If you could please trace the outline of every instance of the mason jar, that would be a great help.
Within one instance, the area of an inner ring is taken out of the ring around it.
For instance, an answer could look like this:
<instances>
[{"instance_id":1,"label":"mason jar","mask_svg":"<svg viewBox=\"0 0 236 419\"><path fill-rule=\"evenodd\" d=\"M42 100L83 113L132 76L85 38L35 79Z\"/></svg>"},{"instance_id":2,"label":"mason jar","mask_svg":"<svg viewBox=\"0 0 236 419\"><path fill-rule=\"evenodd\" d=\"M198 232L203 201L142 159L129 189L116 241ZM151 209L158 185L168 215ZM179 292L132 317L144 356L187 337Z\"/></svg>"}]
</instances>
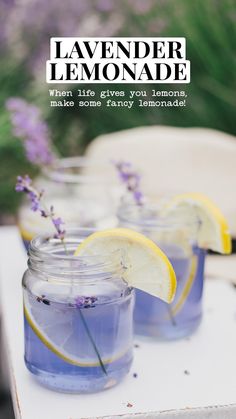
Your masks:
<instances>
[{"instance_id":1,"label":"mason jar","mask_svg":"<svg viewBox=\"0 0 236 419\"><path fill-rule=\"evenodd\" d=\"M131 228L144 234L153 240L166 254L170 260L176 273L177 281L177 288L175 297L173 301L170 305L140 290L135 291L136 296L134 314L135 334L162 339L177 339L189 335L195 331L201 322L202 314L202 301L204 278L204 264L206 251L198 247L197 242L197 235L200 224L198 219L192 216L186 215L183 217L180 215L164 216L157 204L147 203L143 205L130 204L123 202L118 212L119 223L121 227Z\"/></svg>"},{"instance_id":2,"label":"mason jar","mask_svg":"<svg viewBox=\"0 0 236 419\"><path fill-rule=\"evenodd\" d=\"M117 224L116 212L121 193L121 188L115 176L107 176L107 173L113 172L112 164L103 162L100 163L83 157L68 158L55 160L51 166L42 168L42 173L34 182L35 186L40 190L44 189L44 201L49 209L52 204L56 213L61 217L68 227L73 228L79 225L83 227L104 229L113 227ZM18 213L18 224L21 235L26 248L28 248L30 240L43 232L53 232L53 228L49 220L44 219L30 209L27 196L23 201Z\"/></svg>"},{"instance_id":3,"label":"mason jar","mask_svg":"<svg viewBox=\"0 0 236 419\"><path fill-rule=\"evenodd\" d=\"M73 256L78 245L88 234L87 230L69 232L63 243L57 239L46 236L40 236L32 240L29 249L28 269L23 278L24 320L25 352L25 363L27 368L42 385L57 391L71 393L85 393L96 392L113 386L120 382L129 371L133 356L133 291L122 278L125 265L125 256L119 250L108 255L81 257Z\"/></svg>"}]
</instances>

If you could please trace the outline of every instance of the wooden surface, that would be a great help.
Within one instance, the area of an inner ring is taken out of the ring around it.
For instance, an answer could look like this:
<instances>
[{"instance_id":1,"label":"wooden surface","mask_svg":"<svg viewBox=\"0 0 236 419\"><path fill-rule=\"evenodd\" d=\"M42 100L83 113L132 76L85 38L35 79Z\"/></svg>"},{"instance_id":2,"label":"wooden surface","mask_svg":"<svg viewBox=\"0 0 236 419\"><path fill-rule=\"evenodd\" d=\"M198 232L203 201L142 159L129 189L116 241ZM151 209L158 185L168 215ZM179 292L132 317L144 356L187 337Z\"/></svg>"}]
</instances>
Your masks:
<instances>
[{"instance_id":1,"label":"wooden surface","mask_svg":"<svg viewBox=\"0 0 236 419\"><path fill-rule=\"evenodd\" d=\"M204 319L197 333L191 337L181 341L166 343L153 343L135 340L139 347L134 349L135 360L130 373L120 385L107 391L92 395L65 395L47 390L37 384L25 368L23 360L23 330L21 278L26 266L26 256L17 231L14 227L0 228L0 271L1 305L4 334L4 344L7 354L8 368L16 418L27 419L71 419L105 417L145 418L232 419L236 417L236 290L231 283L221 279L206 281L204 304ZM226 259L222 258L215 270L224 272L223 265ZM230 263L232 278L236 258L233 256ZM207 268L214 270L214 256ZM137 373L137 379L132 375Z\"/></svg>"}]
</instances>

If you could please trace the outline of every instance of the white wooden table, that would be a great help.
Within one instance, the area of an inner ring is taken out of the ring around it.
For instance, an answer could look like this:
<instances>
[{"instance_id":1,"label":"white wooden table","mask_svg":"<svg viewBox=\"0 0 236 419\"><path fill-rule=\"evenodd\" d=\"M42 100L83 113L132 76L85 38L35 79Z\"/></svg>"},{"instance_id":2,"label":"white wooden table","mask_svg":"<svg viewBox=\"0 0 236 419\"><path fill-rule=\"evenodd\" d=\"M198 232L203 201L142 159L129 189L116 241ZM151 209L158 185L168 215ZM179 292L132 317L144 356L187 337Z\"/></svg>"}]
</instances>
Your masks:
<instances>
[{"instance_id":1,"label":"white wooden table","mask_svg":"<svg viewBox=\"0 0 236 419\"><path fill-rule=\"evenodd\" d=\"M124 381L115 388L93 395L66 395L50 391L39 386L25 368L23 360L23 322L22 311L21 278L26 266L26 256L16 228L12 227L0 228L0 271L1 305L4 333L4 345L6 350L15 414L17 419L68 419L91 418L147 418L236 419L236 292L231 283L221 279L206 281L204 305L204 319L197 333L191 337L181 341L166 343L151 343L135 340L139 347L135 348L135 359L130 373ZM230 262L232 279L236 278L236 260L234 256L226 262ZM226 263L223 257L221 262L217 261L217 273L221 265ZM214 272L214 262L212 258L209 267ZM137 377L132 376L136 373Z\"/></svg>"}]
</instances>

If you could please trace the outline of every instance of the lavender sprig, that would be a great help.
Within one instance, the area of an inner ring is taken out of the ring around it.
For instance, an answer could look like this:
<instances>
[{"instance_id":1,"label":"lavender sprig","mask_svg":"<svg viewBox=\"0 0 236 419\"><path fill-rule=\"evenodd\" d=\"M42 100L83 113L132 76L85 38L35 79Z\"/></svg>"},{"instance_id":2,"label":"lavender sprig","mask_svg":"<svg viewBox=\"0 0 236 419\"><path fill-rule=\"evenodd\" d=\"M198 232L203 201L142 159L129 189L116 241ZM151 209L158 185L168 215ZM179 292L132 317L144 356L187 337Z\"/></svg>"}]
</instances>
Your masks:
<instances>
[{"instance_id":1,"label":"lavender sprig","mask_svg":"<svg viewBox=\"0 0 236 419\"><path fill-rule=\"evenodd\" d=\"M143 203L143 194L140 188L140 186L141 176L136 172L135 171L130 162L122 161L118 161L120 162L113 162L116 169L117 169L119 177L122 183L125 184L127 191L133 195L134 200L138 205L142 205Z\"/></svg>"},{"instance_id":2,"label":"lavender sprig","mask_svg":"<svg viewBox=\"0 0 236 419\"><path fill-rule=\"evenodd\" d=\"M120 178L121 182L125 184L128 192L132 193L135 202L139 205L143 205L144 201L144 196L140 188L140 184L141 178L139 174L134 170L131 163L123 161L118 161L120 162L113 162L113 163L117 170ZM172 312L171 308L167 305L166 304L167 308L168 315L173 326L176 326L176 321Z\"/></svg>"},{"instance_id":3,"label":"lavender sprig","mask_svg":"<svg viewBox=\"0 0 236 419\"><path fill-rule=\"evenodd\" d=\"M16 185L15 190L18 192L22 192L26 193L29 198L31 202L31 209L35 212L39 212L42 217L46 218L50 218L56 230L54 237L59 239L63 241L65 236L65 229L61 228L64 223L60 217L55 217L54 207L51 205L49 211L43 201L44 190L38 191L32 184L32 180L28 175L22 176L18 176Z\"/></svg>"},{"instance_id":4,"label":"lavender sprig","mask_svg":"<svg viewBox=\"0 0 236 419\"><path fill-rule=\"evenodd\" d=\"M56 230L54 237L60 239L65 249L66 255L68 252L64 240L66 231L61 227L64 223L61 218L55 216L54 208L51 204L49 211L43 201L44 190L39 191L32 185L32 179L27 175L24 176L17 176L17 182L15 188L16 192L22 192L26 193L29 198L31 202L31 207L32 211L37 212L44 218L50 218ZM106 369L101 357L98 349L91 333L88 325L81 309L84 308L94 307L96 301L96 297L81 297L76 297L75 304L79 313L82 322L96 354L98 358L101 368L105 375L107 375ZM45 299L43 295L43 298L37 300L42 302L47 305L51 305L50 304L49 300Z\"/></svg>"},{"instance_id":5,"label":"lavender sprig","mask_svg":"<svg viewBox=\"0 0 236 419\"><path fill-rule=\"evenodd\" d=\"M7 100L6 105L7 110L9 111L13 128L13 134L18 138L22 140L27 159L32 163L38 165L47 165L53 162L54 156L51 143L49 130L47 124L42 120L41 113L39 108L18 97L12 97Z\"/></svg>"}]
</instances>

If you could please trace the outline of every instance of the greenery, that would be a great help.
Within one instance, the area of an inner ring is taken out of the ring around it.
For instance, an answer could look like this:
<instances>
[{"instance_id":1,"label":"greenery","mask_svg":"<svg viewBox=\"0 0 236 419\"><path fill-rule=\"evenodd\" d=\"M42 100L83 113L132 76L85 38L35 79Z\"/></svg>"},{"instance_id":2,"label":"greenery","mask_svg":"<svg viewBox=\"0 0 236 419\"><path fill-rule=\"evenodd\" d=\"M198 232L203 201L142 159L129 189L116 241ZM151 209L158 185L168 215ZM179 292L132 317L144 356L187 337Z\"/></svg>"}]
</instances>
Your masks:
<instances>
[{"instance_id":1,"label":"greenery","mask_svg":"<svg viewBox=\"0 0 236 419\"><path fill-rule=\"evenodd\" d=\"M41 106L53 134L53 139L56 146L62 155L70 155L82 153L87 144L95 137L100 134L143 125L162 124L177 126L200 126L218 129L236 135L235 114L236 64L235 46L236 30L236 15L235 0L196 0L162 1L158 0L146 13L135 13L124 1L124 22L117 34L123 36L184 36L187 40L187 57L191 62L192 79L190 84L181 86L180 90L186 90L188 95L186 108L143 108L135 107L129 110L120 108L90 108L73 108L69 110L62 108L48 108L48 94L44 87L40 89L24 63L14 60L11 54L5 53L4 62L0 70L0 82L1 86L0 99L0 159L1 163L0 172L0 212L14 212L17 206L18 195L14 193L15 176L19 173L35 173L34 169L26 162L20 141L12 136L9 120L4 104L7 97L12 96L23 96ZM135 88L139 89L176 90L178 85L133 85L102 85L92 85L93 89L98 91L115 88L128 91ZM85 89L92 86L81 86Z\"/></svg>"},{"instance_id":2,"label":"greenery","mask_svg":"<svg viewBox=\"0 0 236 419\"><path fill-rule=\"evenodd\" d=\"M18 63L16 66L10 59L6 60L1 63L0 78L0 83L1 87L0 96L0 159L1 163L0 168L0 214L14 213L21 199L20 195L15 193L16 175L25 171L31 175L35 175L38 171L26 160L23 148L19 140L15 138L12 134L10 119L5 107L5 102L8 97L17 95L21 96L25 95L25 86L28 86L30 78L25 69L24 65ZM15 75L10 78L9 75Z\"/></svg>"},{"instance_id":3,"label":"greenery","mask_svg":"<svg viewBox=\"0 0 236 419\"><path fill-rule=\"evenodd\" d=\"M95 137L100 134L148 124L162 124L187 127L196 126L215 128L236 135L236 126L234 120L235 107L236 71L235 39L236 35L236 13L235 0L225 0L221 2L214 0L180 0L176 2L166 2L166 6L158 7L151 9L150 14L137 16L133 24L120 34L124 36L146 36L150 35L147 28L150 21L169 20L165 28L156 36L184 36L187 40L187 57L191 62L191 73L192 77L190 85L183 85L178 89L187 91L188 96L186 108L141 108L135 107L130 110L122 108L94 108L91 114L91 109L80 108L79 117L83 125L83 130L80 140L80 145L85 145ZM118 89L127 91L137 89L176 90L178 85L166 85L93 85L93 89L98 93L102 90L111 89ZM78 110L74 109L65 117L63 109L55 109L51 116L54 121L54 132L60 132L64 117L67 122L78 119ZM84 89L92 87L83 85Z\"/></svg>"}]
</instances>

